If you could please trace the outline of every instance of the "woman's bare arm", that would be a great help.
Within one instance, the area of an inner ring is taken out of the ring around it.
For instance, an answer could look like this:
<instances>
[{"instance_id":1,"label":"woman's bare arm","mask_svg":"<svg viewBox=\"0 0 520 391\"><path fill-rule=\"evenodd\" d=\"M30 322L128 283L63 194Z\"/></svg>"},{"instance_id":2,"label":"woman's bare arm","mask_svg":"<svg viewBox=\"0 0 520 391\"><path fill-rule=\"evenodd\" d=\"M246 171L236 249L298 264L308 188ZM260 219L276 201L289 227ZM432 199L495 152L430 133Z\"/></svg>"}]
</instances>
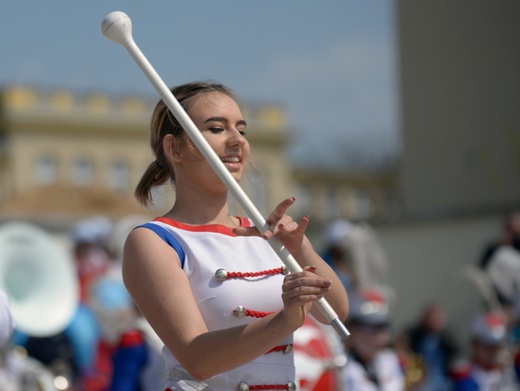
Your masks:
<instances>
[{"instance_id":1,"label":"woman's bare arm","mask_svg":"<svg viewBox=\"0 0 520 391\"><path fill-rule=\"evenodd\" d=\"M280 292L284 302L284 310L246 325L209 332L195 301L187 276L180 266L178 254L149 229L137 228L129 236L124 248L123 277L126 285L137 306L162 340L172 353L192 376L201 380L242 365L267 352L303 324L306 313L311 307L313 301L318 300L326 284L323 279L307 270L287 278Z\"/></svg>"}]
</instances>

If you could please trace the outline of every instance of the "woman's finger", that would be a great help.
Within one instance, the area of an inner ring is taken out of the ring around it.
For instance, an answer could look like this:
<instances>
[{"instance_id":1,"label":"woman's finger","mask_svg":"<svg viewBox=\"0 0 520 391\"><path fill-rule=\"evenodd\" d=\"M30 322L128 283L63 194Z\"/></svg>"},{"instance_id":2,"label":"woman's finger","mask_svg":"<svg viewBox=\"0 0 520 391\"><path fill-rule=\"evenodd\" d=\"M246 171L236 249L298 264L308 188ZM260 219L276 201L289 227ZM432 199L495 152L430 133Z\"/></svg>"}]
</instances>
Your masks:
<instances>
[{"instance_id":1,"label":"woman's finger","mask_svg":"<svg viewBox=\"0 0 520 391\"><path fill-rule=\"evenodd\" d=\"M292 290L297 291L313 290L311 291L319 290L326 291L330 290L331 281L325 280L314 273L316 269L314 266L306 266L303 272L292 273L286 276L282 285L282 292L288 292Z\"/></svg>"},{"instance_id":2,"label":"woman's finger","mask_svg":"<svg viewBox=\"0 0 520 391\"><path fill-rule=\"evenodd\" d=\"M294 197L291 197L286 199L279 203L267 218L266 222L270 226L274 224L278 221L283 218L283 217L286 213L287 209L294 203L295 199Z\"/></svg>"},{"instance_id":3,"label":"woman's finger","mask_svg":"<svg viewBox=\"0 0 520 391\"><path fill-rule=\"evenodd\" d=\"M295 232L296 233L303 236L305 233L309 224L309 216L304 216L301 220L296 229Z\"/></svg>"}]
</instances>

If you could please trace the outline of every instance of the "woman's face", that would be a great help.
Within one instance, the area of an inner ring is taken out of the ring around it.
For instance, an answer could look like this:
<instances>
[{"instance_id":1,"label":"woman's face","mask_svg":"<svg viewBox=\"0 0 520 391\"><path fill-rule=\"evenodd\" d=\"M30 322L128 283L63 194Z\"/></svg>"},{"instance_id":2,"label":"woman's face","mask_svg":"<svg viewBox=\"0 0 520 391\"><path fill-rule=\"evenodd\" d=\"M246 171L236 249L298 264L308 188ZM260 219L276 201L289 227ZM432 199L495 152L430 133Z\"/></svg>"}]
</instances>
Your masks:
<instances>
[{"instance_id":1,"label":"woman's face","mask_svg":"<svg viewBox=\"0 0 520 391\"><path fill-rule=\"evenodd\" d=\"M230 96L217 92L210 92L196 97L187 113L229 171L237 181L241 179L248 161L250 153L250 146L245 137L246 122L237 103ZM192 142L186 137L186 143L182 148L180 155L185 172L205 181L216 179L220 180Z\"/></svg>"}]
</instances>

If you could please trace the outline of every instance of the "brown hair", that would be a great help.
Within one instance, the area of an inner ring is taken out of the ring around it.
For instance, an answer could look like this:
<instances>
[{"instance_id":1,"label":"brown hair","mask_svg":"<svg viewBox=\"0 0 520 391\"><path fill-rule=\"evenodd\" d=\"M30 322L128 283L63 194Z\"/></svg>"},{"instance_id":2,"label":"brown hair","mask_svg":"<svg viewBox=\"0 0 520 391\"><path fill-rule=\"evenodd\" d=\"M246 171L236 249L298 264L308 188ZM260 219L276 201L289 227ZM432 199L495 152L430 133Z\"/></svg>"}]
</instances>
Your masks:
<instances>
[{"instance_id":1,"label":"brown hair","mask_svg":"<svg viewBox=\"0 0 520 391\"><path fill-rule=\"evenodd\" d=\"M175 177L173 168L167 158L163 149L163 139L167 134L171 134L176 138L181 140L184 136L184 130L177 120L167 107L162 99L157 104L152 114L150 128L150 142L151 148L155 156L155 160L150 163L140 180L135 190L135 196L139 202L145 206L152 202L151 192L154 187L162 185L169 181L175 183ZM195 98L203 94L211 92L219 92L229 96L241 105L237 96L234 91L221 84L204 82L192 82L175 87L171 89L172 93L186 112L188 112Z\"/></svg>"}]
</instances>

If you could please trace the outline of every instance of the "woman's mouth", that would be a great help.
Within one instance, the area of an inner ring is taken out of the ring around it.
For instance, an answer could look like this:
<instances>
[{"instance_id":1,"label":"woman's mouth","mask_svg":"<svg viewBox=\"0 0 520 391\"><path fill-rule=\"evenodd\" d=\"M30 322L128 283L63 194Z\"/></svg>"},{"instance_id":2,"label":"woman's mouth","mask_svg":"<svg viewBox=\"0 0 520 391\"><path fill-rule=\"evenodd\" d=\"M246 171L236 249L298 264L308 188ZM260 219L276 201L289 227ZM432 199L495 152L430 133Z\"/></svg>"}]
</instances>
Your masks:
<instances>
[{"instance_id":1,"label":"woman's mouth","mask_svg":"<svg viewBox=\"0 0 520 391\"><path fill-rule=\"evenodd\" d=\"M240 168L241 164L241 160L239 156L227 156L221 158L222 161L225 165L230 171L234 171Z\"/></svg>"}]
</instances>

